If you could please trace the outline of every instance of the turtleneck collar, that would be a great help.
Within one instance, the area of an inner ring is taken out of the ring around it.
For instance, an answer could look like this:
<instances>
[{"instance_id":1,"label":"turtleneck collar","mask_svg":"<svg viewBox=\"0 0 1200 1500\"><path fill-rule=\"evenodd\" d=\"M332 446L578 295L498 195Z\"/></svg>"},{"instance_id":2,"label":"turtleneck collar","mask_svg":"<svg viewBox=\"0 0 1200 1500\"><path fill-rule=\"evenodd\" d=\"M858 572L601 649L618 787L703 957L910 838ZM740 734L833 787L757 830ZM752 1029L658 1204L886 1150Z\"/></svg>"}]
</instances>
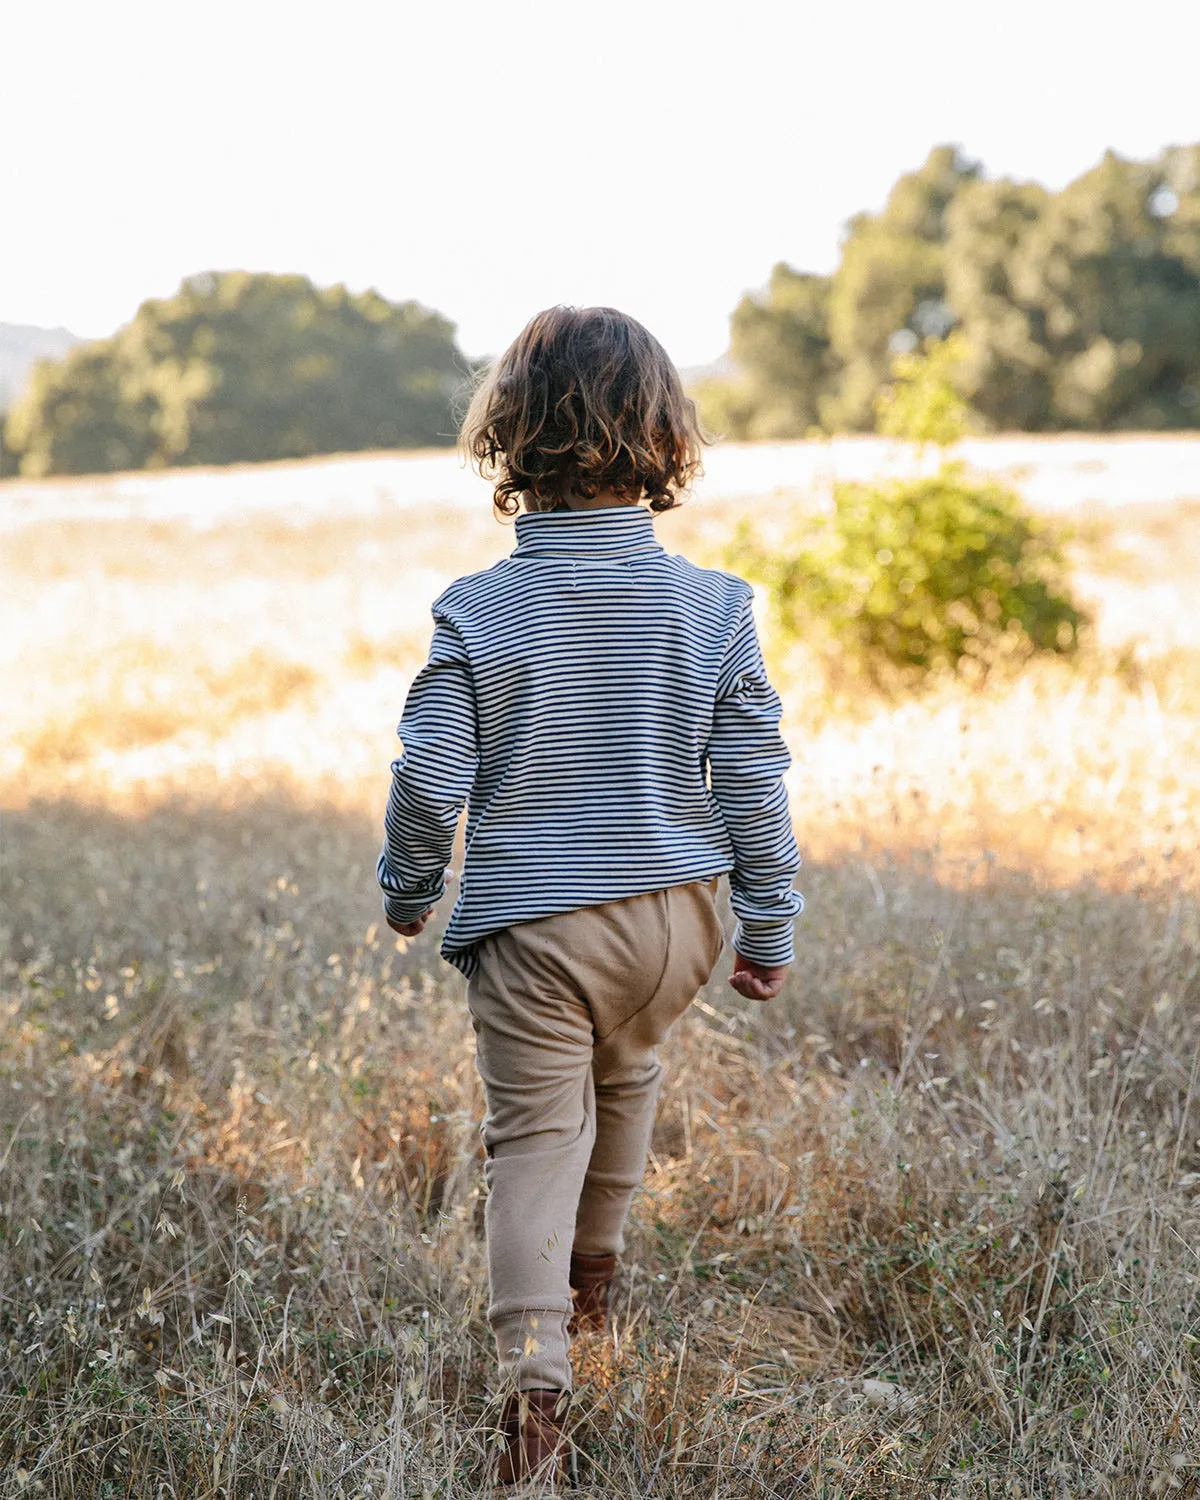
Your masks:
<instances>
[{"instance_id":1,"label":"turtleneck collar","mask_svg":"<svg viewBox=\"0 0 1200 1500\"><path fill-rule=\"evenodd\" d=\"M555 555L594 558L623 558L641 554L660 553L664 550L655 535L652 512L641 504L605 508L521 513L515 521L517 544L511 556L518 558Z\"/></svg>"}]
</instances>

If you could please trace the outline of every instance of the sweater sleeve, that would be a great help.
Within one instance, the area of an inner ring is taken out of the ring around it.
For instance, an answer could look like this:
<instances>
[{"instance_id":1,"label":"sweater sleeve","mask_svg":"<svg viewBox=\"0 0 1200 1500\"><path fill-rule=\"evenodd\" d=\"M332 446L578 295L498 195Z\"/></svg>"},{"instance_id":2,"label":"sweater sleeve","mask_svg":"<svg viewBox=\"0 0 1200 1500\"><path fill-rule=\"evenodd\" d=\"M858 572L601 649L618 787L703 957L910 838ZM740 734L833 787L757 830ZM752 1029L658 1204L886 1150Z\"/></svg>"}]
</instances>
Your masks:
<instances>
[{"instance_id":1,"label":"sweater sleeve","mask_svg":"<svg viewBox=\"0 0 1200 1500\"><path fill-rule=\"evenodd\" d=\"M458 819L471 787L478 758L476 705L470 662L462 637L453 624L435 611L435 629L428 661L412 682L398 729L404 753L391 763L392 778L384 820L384 842L376 869L386 915L399 923L413 922L438 901L445 891L447 866L451 856Z\"/></svg>"},{"instance_id":2,"label":"sweater sleeve","mask_svg":"<svg viewBox=\"0 0 1200 1500\"><path fill-rule=\"evenodd\" d=\"M791 886L800 863L783 777L791 759L779 729L783 708L778 694L767 679L748 596L721 669L710 737L706 753L711 787L732 841L735 861L730 877L732 909L739 920L732 945L744 958L766 966L787 964L794 956L793 925L804 899Z\"/></svg>"}]
</instances>

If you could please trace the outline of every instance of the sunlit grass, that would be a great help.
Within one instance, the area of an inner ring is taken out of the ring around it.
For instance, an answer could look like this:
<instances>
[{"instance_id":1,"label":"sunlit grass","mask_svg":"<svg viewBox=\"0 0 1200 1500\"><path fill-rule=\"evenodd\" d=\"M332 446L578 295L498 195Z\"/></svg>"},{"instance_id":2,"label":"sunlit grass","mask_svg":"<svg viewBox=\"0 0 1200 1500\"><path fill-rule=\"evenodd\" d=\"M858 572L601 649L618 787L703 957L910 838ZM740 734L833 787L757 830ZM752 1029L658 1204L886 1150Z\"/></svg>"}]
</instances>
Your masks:
<instances>
[{"instance_id":1,"label":"sunlit grass","mask_svg":"<svg viewBox=\"0 0 1200 1500\"><path fill-rule=\"evenodd\" d=\"M479 1490L494 1418L481 1221L480 1105L460 979L437 961L435 933L407 945L381 927L372 871L396 718L428 636L428 602L447 579L506 551L510 537L486 515L456 514L283 526L272 517L208 530L120 523L28 528L11 538L1 631L10 688L5 730L5 980L0 1012L0 1493L66 1496L456 1496ZM789 703L794 809L807 862L800 957L781 1002L755 1008L716 978L665 1051L668 1079L620 1285L614 1339L578 1349L577 1476L582 1493L625 1496L1193 1496L1200 1491L1200 693L1199 510L1122 513L1079 537L1077 559L1100 625L1084 659L895 703L848 698L802 650L774 660ZM711 559L728 533L732 507L700 506L658 524L667 543Z\"/></svg>"}]
</instances>

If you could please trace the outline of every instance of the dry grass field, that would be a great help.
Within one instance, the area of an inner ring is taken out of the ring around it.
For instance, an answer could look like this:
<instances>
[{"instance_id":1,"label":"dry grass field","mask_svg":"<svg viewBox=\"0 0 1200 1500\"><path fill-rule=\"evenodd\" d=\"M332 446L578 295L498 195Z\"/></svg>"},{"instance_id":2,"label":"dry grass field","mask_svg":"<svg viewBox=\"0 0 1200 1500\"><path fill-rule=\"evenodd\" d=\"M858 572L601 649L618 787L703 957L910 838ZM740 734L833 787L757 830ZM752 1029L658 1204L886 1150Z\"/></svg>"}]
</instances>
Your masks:
<instances>
[{"instance_id":1,"label":"dry grass field","mask_svg":"<svg viewBox=\"0 0 1200 1500\"><path fill-rule=\"evenodd\" d=\"M0 996L0 1496L159 1500L459 1497L481 1492L494 1421L481 1222L480 1098L460 977L439 962L436 931L408 944L383 927L373 876L396 719L428 636L428 603L447 578L500 556L511 540L485 508L386 505L253 511L197 528L183 516L27 514L5 534L0 639L5 671L3 992ZM801 650L774 653L794 752L793 803L805 861L799 959L781 1000L761 1008L734 995L720 972L666 1048L668 1076L609 1341L578 1347L576 1484L580 1495L839 1500L1118 1500L1200 1495L1200 501L1112 507L1075 518L1077 578L1097 620L1082 659L890 704L835 691ZM746 503L706 496L657 524L667 546L711 562ZM777 489L762 506L767 525L793 502Z\"/></svg>"}]
</instances>

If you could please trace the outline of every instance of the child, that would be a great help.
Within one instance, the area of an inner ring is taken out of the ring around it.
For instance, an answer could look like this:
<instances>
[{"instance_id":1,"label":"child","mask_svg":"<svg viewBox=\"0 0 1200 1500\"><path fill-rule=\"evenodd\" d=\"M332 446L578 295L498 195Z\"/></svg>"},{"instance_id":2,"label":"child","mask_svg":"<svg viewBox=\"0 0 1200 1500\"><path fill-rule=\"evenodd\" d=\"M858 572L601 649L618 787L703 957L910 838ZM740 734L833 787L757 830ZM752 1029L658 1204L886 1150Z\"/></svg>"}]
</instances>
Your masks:
<instances>
[{"instance_id":1,"label":"child","mask_svg":"<svg viewBox=\"0 0 1200 1500\"><path fill-rule=\"evenodd\" d=\"M733 987L763 1001L778 994L793 953L792 923L803 902L791 887L799 862L782 777L790 759L779 733L780 700L765 678L746 583L668 554L656 539L651 512L670 509L698 471L702 437L693 406L662 347L639 323L611 308L553 308L536 316L481 381L465 418L460 443L483 475L494 479L497 510L516 517L516 548L498 565L453 583L435 602L431 658L413 682L399 727L404 753L394 764L378 875L389 925L407 936L422 931L442 893L459 814L468 805L465 865L441 953L465 974L484 1091L490 1320L506 1385L499 1482L561 1474L567 1445L568 1327L601 1329L631 1197L643 1178L661 1069L654 1049L711 974L724 944L715 898L717 876L728 871L736 925Z\"/></svg>"}]
</instances>

